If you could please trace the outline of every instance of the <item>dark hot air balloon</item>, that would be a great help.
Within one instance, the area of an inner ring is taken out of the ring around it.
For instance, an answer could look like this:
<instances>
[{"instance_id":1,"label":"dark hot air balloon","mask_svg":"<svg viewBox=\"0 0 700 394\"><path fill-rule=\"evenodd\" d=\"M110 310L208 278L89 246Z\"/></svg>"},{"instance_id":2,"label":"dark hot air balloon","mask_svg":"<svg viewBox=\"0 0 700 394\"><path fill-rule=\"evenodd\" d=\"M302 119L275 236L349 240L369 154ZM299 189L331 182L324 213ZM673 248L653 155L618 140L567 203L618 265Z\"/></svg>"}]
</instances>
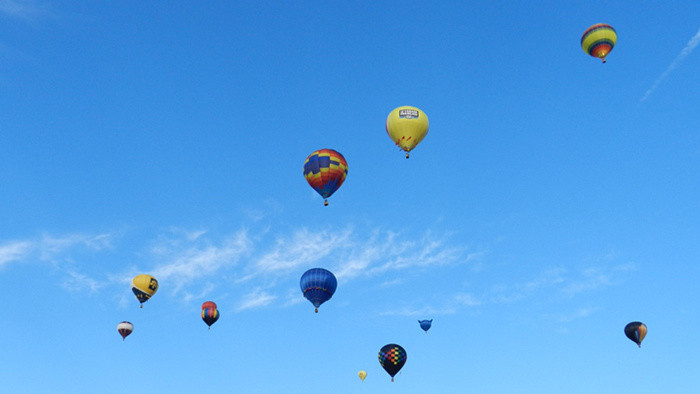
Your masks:
<instances>
[{"instance_id":1,"label":"dark hot air balloon","mask_svg":"<svg viewBox=\"0 0 700 394\"><path fill-rule=\"evenodd\" d=\"M213 324L219 319L220 315L218 309L212 308L206 308L202 310L201 315L203 320L209 327L210 328L212 324Z\"/></svg>"},{"instance_id":2,"label":"dark hot air balloon","mask_svg":"<svg viewBox=\"0 0 700 394\"><path fill-rule=\"evenodd\" d=\"M406 362L407 354L404 348L399 345L391 343L393 344L388 344L380 349L378 356L380 364L391 377L392 383L394 380L394 376L399 372Z\"/></svg>"},{"instance_id":3,"label":"dark hot air balloon","mask_svg":"<svg viewBox=\"0 0 700 394\"><path fill-rule=\"evenodd\" d=\"M641 347L641 343L645 337L647 333L647 329L646 325L640 322L631 322L626 325L624 331L626 336L640 347Z\"/></svg>"}]
</instances>

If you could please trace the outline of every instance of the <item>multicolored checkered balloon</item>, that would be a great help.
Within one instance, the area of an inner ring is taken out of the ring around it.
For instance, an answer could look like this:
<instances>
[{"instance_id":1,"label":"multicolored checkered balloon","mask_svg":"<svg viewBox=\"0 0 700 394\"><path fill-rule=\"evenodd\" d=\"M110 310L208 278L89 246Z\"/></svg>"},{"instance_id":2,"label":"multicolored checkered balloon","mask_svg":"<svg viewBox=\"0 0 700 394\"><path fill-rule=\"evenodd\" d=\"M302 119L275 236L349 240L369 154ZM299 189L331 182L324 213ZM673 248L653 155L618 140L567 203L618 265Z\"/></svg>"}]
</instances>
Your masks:
<instances>
[{"instance_id":1,"label":"multicolored checkered balloon","mask_svg":"<svg viewBox=\"0 0 700 394\"><path fill-rule=\"evenodd\" d=\"M380 364L391 377L393 382L395 376L405 364L407 358L407 354L404 348L399 345L391 343L393 344L388 344L381 348L378 355Z\"/></svg>"}]
</instances>

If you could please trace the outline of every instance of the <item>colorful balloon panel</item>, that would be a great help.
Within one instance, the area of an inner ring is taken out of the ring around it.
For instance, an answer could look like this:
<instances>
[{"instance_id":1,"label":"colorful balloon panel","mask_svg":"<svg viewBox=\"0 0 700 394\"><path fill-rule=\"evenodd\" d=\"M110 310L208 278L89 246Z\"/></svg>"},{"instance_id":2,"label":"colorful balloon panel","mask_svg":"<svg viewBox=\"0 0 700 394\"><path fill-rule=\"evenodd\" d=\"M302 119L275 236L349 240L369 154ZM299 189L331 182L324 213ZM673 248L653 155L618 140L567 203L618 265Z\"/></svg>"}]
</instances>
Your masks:
<instances>
[{"instance_id":1,"label":"colorful balloon panel","mask_svg":"<svg viewBox=\"0 0 700 394\"><path fill-rule=\"evenodd\" d=\"M645 337L647 333L647 328L645 324L640 322L631 322L626 325L624 331L626 336L640 347L641 347L641 343Z\"/></svg>"},{"instance_id":2,"label":"colorful balloon panel","mask_svg":"<svg viewBox=\"0 0 700 394\"><path fill-rule=\"evenodd\" d=\"M387 344L380 349L378 356L380 364L391 377L393 382L395 376L405 364L407 358L407 354L404 348L396 344Z\"/></svg>"},{"instance_id":3,"label":"colorful balloon panel","mask_svg":"<svg viewBox=\"0 0 700 394\"><path fill-rule=\"evenodd\" d=\"M122 336L123 340L129 335L133 332L133 324L127 321L123 321L118 324L117 329L120 335Z\"/></svg>"},{"instance_id":4,"label":"colorful balloon panel","mask_svg":"<svg viewBox=\"0 0 700 394\"><path fill-rule=\"evenodd\" d=\"M158 288L158 282L153 276L145 274L140 274L133 278L131 286L132 286L132 291L135 295L141 304L147 301L157 292Z\"/></svg>"},{"instance_id":5,"label":"colorful balloon panel","mask_svg":"<svg viewBox=\"0 0 700 394\"><path fill-rule=\"evenodd\" d=\"M323 268L313 268L305 272L300 279L300 287L304 297L312 303L316 307L315 312L317 312L320 305L329 300L333 295L337 287L337 280L333 273Z\"/></svg>"},{"instance_id":6,"label":"colorful balloon panel","mask_svg":"<svg viewBox=\"0 0 700 394\"><path fill-rule=\"evenodd\" d=\"M594 57L601 58L604 64L606 61L606 57L616 44L617 38L615 29L609 25L600 23L602 24L596 24L588 28L583 34L581 38L581 45L584 52Z\"/></svg>"},{"instance_id":7,"label":"colorful balloon panel","mask_svg":"<svg viewBox=\"0 0 700 394\"><path fill-rule=\"evenodd\" d=\"M213 309L217 309L217 304L212 301L207 301L202 304L201 309L203 310L208 308Z\"/></svg>"},{"instance_id":8,"label":"colorful balloon panel","mask_svg":"<svg viewBox=\"0 0 700 394\"><path fill-rule=\"evenodd\" d=\"M206 308L201 311L201 316L203 320L210 328L212 324L213 324L219 319L220 315L218 309L212 308Z\"/></svg>"},{"instance_id":9,"label":"colorful balloon panel","mask_svg":"<svg viewBox=\"0 0 700 394\"><path fill-rule=\"evenodd\" d=\"M406 152L406 158L410 157L408 153L415 148L417 144L421 142L427 134L429 127L429 123L427 115L418 108L410 106L401 106L391 111L387 118L385 126L387 133L394 143Z\"/></svg>"},{"instance_id":10,"label":"colorful balloon panel","mask_svg":"<svg viewBox=\"0 0 700 394\"><path fill-rule=\"evenodd\" d=\"M325 199L329 197L343 184L348 172L348 165L343 155L336 151L331 149L322 149L314 152L308 156L304 164L303 171L304 176L311 187ZM327 199L324 204L327 205Z\"/></svg>"}]
</instances>

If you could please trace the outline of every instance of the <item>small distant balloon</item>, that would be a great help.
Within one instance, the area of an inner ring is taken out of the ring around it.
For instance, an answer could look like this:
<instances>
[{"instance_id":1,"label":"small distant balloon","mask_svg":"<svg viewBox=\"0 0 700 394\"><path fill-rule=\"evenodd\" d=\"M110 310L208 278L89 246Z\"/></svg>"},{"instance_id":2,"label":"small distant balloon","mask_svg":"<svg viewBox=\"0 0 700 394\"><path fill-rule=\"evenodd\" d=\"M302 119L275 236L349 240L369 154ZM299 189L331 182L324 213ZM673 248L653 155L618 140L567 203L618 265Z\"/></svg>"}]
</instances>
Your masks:
<instances>
[{"instance_id":1,"label":"small distant balloon","mask_svg":"<svg viewBox=\"0 0 700 394\"><path fill-rule=\"evenodd\" d=\"M201 315L203 320L209 327L210 328L212 324L213 324L219 319L220 315L218 309L212 308L206 308L202 310Z\"/></svg>"},{"instance_id":2,"label":"small distant balloon","mask_svg":"<svg viewBox=\"0 0 700 394\"><path fill-rule=\"evenodd\" d=\"M421 142L427 134L429 127L429 123L427 115L418 108L410 106L400 106L391 111L386 120L385 127L387 133L397 146L406 152L406 158L409 158L409 152L415 148L417 144Z\"/></svg>"},{"instance_id":3,"label":"small distant balloon","mask_svg":"<svg viewBox=\"0 0 700 394\"><path fill-rule=\"evenodd\" d=\"M640 322L631 322L626 325L624 331L626 336L640 347L641 347L641 343L645 337L647 333L647 328L645 324Z\"/></svg>"},{"instance_id":4,"label":"small distant balloon","mask_svg":"<svg viewBox=\"0 0 700 394\"><path fill-rule=\"evenodd\" d=\"M328 205L327 199L343 184L348 172L348 165L343 155L332 149L320 149L310 154L305 161L303 169L303 175L311 187L324 198L324 205Z\"/></svg>"},{"instance_id":5,"label":"small distant balloon","mask_svg":"<svg viewBox=\"0 0 700 394\"><path fill-rule=\"evenodd\" d=\"M378 356L380 364L391 377L391 381L394 382L394 376L399 372L406 362L407 354L404 348L399 345L391 343L384 346L380 349Z\"/></svg>"},{"instance_id":6,"label":"small distant balloon","mask_svg":"<svg viewBox=\"0 0 700 394\"><path fill-rule=\"evenodd\" d=\"M420 320L418 321L420 325L421 329L423 329L427 334L427 331L431 328L432 320L432 319L428 320Z\"/></svg>"},{"instance_id":7,"label":"small distant balloon","mask_svg":"<svg viewBox=\"0 0 700 394\"><path fill-rule=\"evenodd\" d=\"M363 370L362 370L358 372L358 375L362 382L363 381L364 381L367 375L367 372Z\"/></svg>"},{"instance_id":8,"label":"small distant balloon","mask_svg":"<svg viewBox=\"0 0 700 394\"><path fill-rule=\"evenodd\" d=\"M603 63L606 63L606 57L616 44L617 38L615 29L610 25L599 23L588 28L583 34L581 38L581 44L583 51L592 56L601 59Z\"/></svg>"},{"instance_id":9,"label":"small distant balloon","mask_svg":"<svg viewBox=\"0 0 700 394\"><path fill-rule=\"evenodd\" d=\"M335 276L328 270L321 268L313 268L305 272L300 279L300 287L304 297L312 303L315 307L315 312L318 313L318 309L320 305L329 300L333 295L337 287L337 281Z\"/></svg>"},{"instance_id":10,"label":"small distant balloon","mask_svg":"<svg viewBox=\"0 0 700 394\"><path fill-rule=\"evenodd\" d=\"M133 332L133 324L127 321L123 321L118 324L117 329L120 335L122 336L123 340Z\"/></svg>"},{"instance_id":11,"label":"small distant balloon","mask_svg":"<svg viewBox=\"0 0 700 394\"><path fill-rule=\"evenodd\" d=\"M131 286L132 286L132 291L135 295L141 304L141 307L143 307L143 303L147 301L157 292L158 288L158 282L153 276L145 274L140 274L133 278Z\"/></svg>"}]
</instances>

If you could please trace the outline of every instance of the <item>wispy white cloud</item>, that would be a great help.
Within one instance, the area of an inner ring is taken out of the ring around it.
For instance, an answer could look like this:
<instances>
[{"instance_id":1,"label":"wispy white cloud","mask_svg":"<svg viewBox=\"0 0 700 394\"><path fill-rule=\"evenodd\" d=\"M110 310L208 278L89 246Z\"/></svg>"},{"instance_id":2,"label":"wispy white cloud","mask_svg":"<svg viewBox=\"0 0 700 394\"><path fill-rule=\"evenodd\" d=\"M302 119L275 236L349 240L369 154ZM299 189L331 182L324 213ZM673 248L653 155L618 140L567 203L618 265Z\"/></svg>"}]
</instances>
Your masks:
<instances>
[{"instance_id":1,"label":"wispy white cloud","mask_svg":"<svg viewBox=\"0 0 700 394\"><path fill-rule=\"evenodd\" d=\"M81 246L94 250L102 250L107 248L111 248L114 234L100 234L96 235L72 234L57 237L45 234L34 244L42 260L50 260L60 254L77 246Z\"/></svg>"},{"instance_id":2,"label":"wispy white cloud","mask_svg":"<svg viewBox=\"0 0 700 394\"><path fill-rule=\"evenodd\" d=\"M186 233L185 238L161 238L158 243L151 248L154 258L162 262L150 272L160 280L168 281L171 285L173 292L178 292L186 285L197 279L213 275L222 269L236 266L244 256L248 255L253 250L253 242L244 229L232 236L224 239L218 246L200 236L204 233L197 232L198 236L193 236L194 233Z\"/></svg>"},{"instance_id":3,"label":"wispy white cloud","mask_svg":"<svg viewBox=\"0 0 700 394\"><path fill-rule=\"evenodd\" d=\"M0 268L6 264L11 262L20 261L26 258L29 254L32 248L32 242L28 241L13 241L0 245Z\"/></svg>"},{"instance_id":4,"label":"wispy white cloud","mask_svg":"<svg viewBox=\"0 0 700 394\"><path fill-rule=\"evenodd\" d=\"M66 254L78 248L87 248L96 251L111 247L111 243L114 236L113 234L101 234L95 235L73 234L57 237L46 234L38 238L22 240L10 241L4 244L0 245L0 267L12 262L31 261L53 261L60 258L61 255Z\"/></svg>"},{"instance_id":5,"label":"wispy white cloud","mask_svg":"<svg viewBox=\"0 0 700 394\"><path fill-rule=\"evenodd\" d=\"M558 323L568 323L577 320L581 319L586 318L603 309L599 307L587 307L585 308L580 308L575 311L571 313L566 314L546 315L545 318L551 319Z\"/></svg>"},{"instance_id":6,"label":"wispy white cloud","mask_svg":"<svg viewBox=\"0 0 700 394\"><path fill-rule=\"evenodd\" d=\"M455 314L464 309L480 306L483 302L471 294L460 292L448 297L447 296L445 301L439 305L413 307L409 306L403 306L379 312L379 316L435 316Z\"/></svg>"},{"instance_id":7,"label":"wispy white cloud","mask_svg":"<svg viewBox=\"0 0 700 394\"><path fill-rule=\"evenodd\" d=\"M344 286L354 280L367 280L378 278L384 282L377 287L397 286L404 281L401 272L416 274L414 268L469 264L479 257L479 253L467 253L466 247L450 245L448 236L426 232L419 235L375 229L367 232L349 227L319 231L302 228L287 234L271 234L268 228L254 230L243 229L228 237L217 237L202 229L190 230L171 228L132 252L136 256L125 256L133 264L127 267L110 265L112 271L89 266L83 251L120 250L115 245L117 238L114 234L85 235L73 234L59 236L46 234L34 240L8 242L0 247L0 265L23 260L55 262L54 268L63 273L62 286L69 290L81 289L93 292L103 290L108 286L126 287L135 274L146 273L154 275L161 284L160 290L186 303L202 299L218 289L226 289L227 295L238 298L238 311L276 304L287 306L302 302L298 288L289 289L290 278L296 278L306 269L315 266L325 267L333 271ZM448 313L455 308L478 305L476 298L463 294L452 301L453 305L437 310L438 313ZM255 288L254 292L236 290L244 283L246 289ZM389 278L382 274L389 271L398 273Z\"/></svg>"},{"instance_id":8,"label":"wispy white cloud","mask_svg":"<svg viewBox=\"0 0 700 394\"><path fill-rule=\"evenodd\" d=\"M457 313L457 309L453 307L436 308L428 306L418 308L402 307L394 309L387 310L379 313L379 316L395 316L418 317L449 315Z\"/></svg>"},{"instance_id":9,"label":"wispy white cloud","mask_svg":"<svg viewBox=\"0 0 700 394\"><path fill-rule=\"evenodd\" d=\"M243 297L243 298L236 309L238 312L250 309L254 309L259 308L266 306L270 304L277 299L277 296L273 295L266 291L265 291L258 288L253 290L249 293Z\"/></svg>"},{"instance_id":10,"label":"wispy white cloud","mask_svg":"<svg viewBox=\"0 0 700 394\"><path fill-rule=\"evenodd\" d=\"M67 276L60 285L67 290L73 292L84 292L82 291L96 292L108 284L103 281L99 281L84 274L69 269L65 272Z\"/></svg>"},{"instance_id":11,"label":"wispy white cloud","mask_svg":"<svg viewBox=\"0 0 700 394\"><path fill-rule=\"evenodd\" d=\"M700 29L689 41L680 53L661 75L657 79L651 87L647 90L643 96L640 101L645 101L657 88L661 83L683 60L686 57L700 44Z\"/></svg>"},{"instance_id":12,"label":"wispy white cloud","mask_svg":"<svg viewBox=\"0 0 700 394\"><path fill-rule=\"evenodd\" d=\"M253 275L269 273L284 273L299 267L327 260L339 250L346 248L350 243L351 229L340 231L311 231L307 229L301 229L287 238L278 238L271 251L264 253L253 265Z\"/></svg>"},{"instance_id":13,"label":"wispy white cloud","mask_svg":"<svg viewBox=\"0 0 700 394\"><path fill-rule=\"evenodd\" d=\"M28 0L0 0L0 14L7 15L18 19L31 20L51 15L51 10L47 4L36 1Z\"/></svg>"}]
</instances>

